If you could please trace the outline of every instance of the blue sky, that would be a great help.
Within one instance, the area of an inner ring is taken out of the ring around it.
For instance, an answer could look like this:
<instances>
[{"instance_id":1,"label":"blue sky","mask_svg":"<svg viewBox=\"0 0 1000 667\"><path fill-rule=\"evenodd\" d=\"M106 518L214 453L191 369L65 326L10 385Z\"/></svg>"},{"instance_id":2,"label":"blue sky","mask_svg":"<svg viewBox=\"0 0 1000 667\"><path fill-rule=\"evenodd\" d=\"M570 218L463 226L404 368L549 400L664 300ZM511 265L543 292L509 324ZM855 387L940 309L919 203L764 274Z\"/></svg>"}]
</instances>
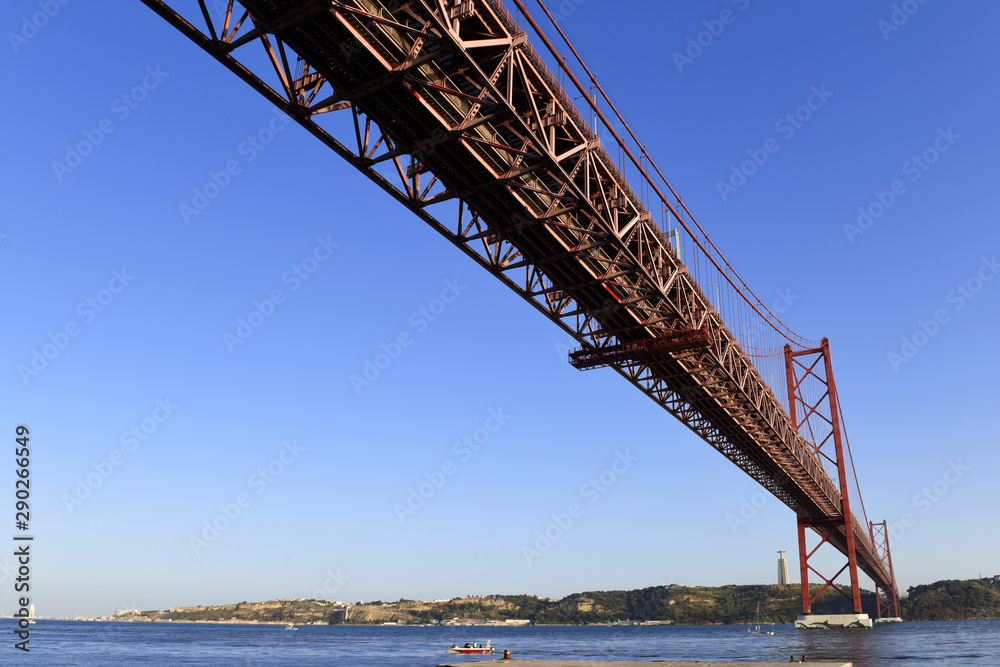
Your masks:
<instances>
[{"instance_id":1,"label":"blue sky","mask_svg":"<svg viewBox=\"0 0 1000 667\"><path fill-rule=\"evenodd\" d=\"M291 597L367 600L526 592L543 596L671 584L772 583L777 549L795 554L795 515L612 371L577 372L565 360L567 336L293 123L139 2L65 3L35 31L25 27L44 3L17 1L0 9L4 87L3 214L0 223L2 427L12 442L17 423L32 430L33 593L41 615L83 614ZM996 123L1000 50L993 34L1000 8L987 2L913 2L904 24L891 3L638 2L622 13L605 1L565 2L561 22L704 227L766 303L791 294L784 321L808 338L828 337L868 515L894 525L893 554L900 586L995 573L1000 538L982 511L995 500L997 354L1000 237L994 201L1000 139ZM719 191L733 167L767 144L778 149L736 191ZM575 502L582 508L558 538L531 560L521 551ZM359 392L350 381L400 336L409 343ZM807 102L816 89L826 98L793 132L779 122ZM214 175L223 186L194 217L181 214ZM435 488L412 515L398 510L423 483ZM0 611L11 613L12 580L0 569ZM259 323L242 343L231 343L241 318ZM876 212L882 211L857 234L859 208ZM77 163L66 150L83 142L93 149Z\"/></svg>"}]
</instances>

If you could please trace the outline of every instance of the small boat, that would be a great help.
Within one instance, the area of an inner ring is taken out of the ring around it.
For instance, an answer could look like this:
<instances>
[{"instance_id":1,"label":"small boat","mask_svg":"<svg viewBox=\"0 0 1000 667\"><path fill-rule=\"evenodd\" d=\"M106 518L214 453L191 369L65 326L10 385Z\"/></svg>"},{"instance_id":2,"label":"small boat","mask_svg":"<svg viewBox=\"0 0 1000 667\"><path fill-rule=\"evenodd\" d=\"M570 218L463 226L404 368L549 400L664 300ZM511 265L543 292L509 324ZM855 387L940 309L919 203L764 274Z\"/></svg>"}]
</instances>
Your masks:
<instances>
[{"instance_id":1,"label":"small boat","mask_svg":"<svg viewBox=\"0 0 1000 667\"><path fill-rule=\"evenodd\" d=\"M489 639L485 645L481 645L477 643L465 643L465 645L461 647L454 643L447 651L447 653L462 654L487 654L494 653L495 649L491 645Z\"/></svg>"},{"instance_id":2,"label":"small boat","mask_svg":"<svg viewBox=\"0 0 1000 667\"><path fill-rule=\"evenodd\" d=\"M32 602L29 607L29 614L27 622L29 624L36 624L36 621L34 620L35 614L35 606Z\"/></svg>"},{"instance_id":3,"label":"small boat","mask_svg":"<svg viewBox=\"0 0 1000 667\"><path fill-rule=\"evenodd\" d=\"M765 616L765 621L761 621L760 608L760 603L758 603L755 615L751 625L746 632L751 635L775 635L776 633L773 627L773 623L768 622ZM762 628L763 624L769 626L763 629Z\"/></svg>"},{"instance_id":4,"label":"small boat","mask_svg":"<svg viewBox=\"0 0 1000 667\"><path fill-rule=\"evenodd\" d=\"M289 623L285 626L284 630L298 630L297 626L293 623Z\"/></svg>"}]
</instances>

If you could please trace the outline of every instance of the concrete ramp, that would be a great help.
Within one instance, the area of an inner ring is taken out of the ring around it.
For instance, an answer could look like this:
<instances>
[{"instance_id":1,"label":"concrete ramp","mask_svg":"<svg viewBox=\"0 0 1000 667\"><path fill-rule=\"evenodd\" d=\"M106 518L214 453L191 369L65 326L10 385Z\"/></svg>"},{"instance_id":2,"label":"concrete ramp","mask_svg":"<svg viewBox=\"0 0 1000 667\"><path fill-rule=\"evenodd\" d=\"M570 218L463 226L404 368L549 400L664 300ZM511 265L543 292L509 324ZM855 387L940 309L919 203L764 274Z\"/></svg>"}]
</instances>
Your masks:
<instances>
[{"instance_id":1,"label":"concrete ramp","mask_svg":"<svg viewBox=\"0 0 1000 667\"><path fill-rule=\"evenodd\" d=\"M446 663L440 664L436 667L466 667L471 664L508 665L519 667L782 667L791 664L812 665L818 667L853 667L853 662L808 661L802 662L799 656L795 656L794 662L785 661L779 662L712 662L668 661L628 662L594 661L559 660L548 661L544 660L522 660L495 658L496 659L457 663Z\"/></svg>"}]
</instances>

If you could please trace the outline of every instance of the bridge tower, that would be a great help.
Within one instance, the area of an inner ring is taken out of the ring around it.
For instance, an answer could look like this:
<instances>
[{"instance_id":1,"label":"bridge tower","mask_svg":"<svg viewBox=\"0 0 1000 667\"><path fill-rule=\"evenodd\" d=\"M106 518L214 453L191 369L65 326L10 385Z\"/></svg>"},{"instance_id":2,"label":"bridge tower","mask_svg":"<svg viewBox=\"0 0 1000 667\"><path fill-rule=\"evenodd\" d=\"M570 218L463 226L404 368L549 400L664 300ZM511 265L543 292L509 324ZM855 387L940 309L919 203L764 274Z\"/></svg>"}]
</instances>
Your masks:
<instances>
[{"instance_id":1,"label":"bridge tower","mask_svg":"<svg viewBox=\"0 0 1000 667\"><path fill-rule=\"evenodd\" d=\"M889 546L887 521L877 523L873 522L869 523L871 541L875 547L878 556L888 564L891 580L891 586L883 586L876 582L876 592L877 620L900 621L899 602L898 590L896 585Z\"/></svg>"},{"instance_id":2,"label":"bridge tower","mask_svg":"<svg viewBox=\"0 0 1000 667\"><path fill-rule=\"evenodd\" d=\"M854 524L856 520L852 514L840 410L833 372L828 339L824 338L819 347L794 351L787 343L784 348L788 393L788 412L793 424L810 445L816 458L836 468L843 517L834 518L797 515L797 520L802 608L802 614L796 622L796 628L835 627L872 627L872 622L867 614L862 613ZM824 543L840 543L848 561L832 577L827 577L810 564L810 560ZM811 610L813 602L830 587L852 602L854 614L812 615ZM809 582L810 570L825 584L812 596ZM850 592L834 582L846 569L850 579ZM808 533L815 533L821 539L811 550L807 545Z\"/></svg>"}]
</instances>

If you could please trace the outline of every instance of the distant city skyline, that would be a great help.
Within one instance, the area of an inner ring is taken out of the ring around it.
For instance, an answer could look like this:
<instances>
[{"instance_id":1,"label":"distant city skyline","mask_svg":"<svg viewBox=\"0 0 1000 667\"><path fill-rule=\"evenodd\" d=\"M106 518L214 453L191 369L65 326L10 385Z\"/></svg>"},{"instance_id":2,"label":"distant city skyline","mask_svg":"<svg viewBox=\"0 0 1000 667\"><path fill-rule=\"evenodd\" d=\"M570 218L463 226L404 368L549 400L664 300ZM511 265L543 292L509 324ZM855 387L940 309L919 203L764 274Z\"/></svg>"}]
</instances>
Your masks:
<instances>
[{"instance_id":1,"label":"distant city skyline","mask_svg":"<svg viewBox=\"0 0 1000 667\"><path fill-rule=\"evenodd\" d=\"M2 8L5 88L39 100L9 104L2 164L9 208L0 224L4 361L0 392L7 438L19 423L31 428L32 601L43 617L304 597L343 601L527 593L544 597L680 583L706 585L773 583L775 550L784 547L798 580L795 514L610 369L579 372L566 362L574 341L140 2L65 3L49 14L37 1L17 1ZM901 18L893 2L782 5L726 0L714 6L641 1L624 13L599 2L564 3L558 19L692 212L751 287L790 327L811 339L828 338L865 512L872 521L887 520L899 588L992 571L1000 535L981 526L1000 459L995 425L1000 235L993 203L1000 135L995 118L1000 7L979 2L927 3ZM11 610L16 561L8 548L0 558L0 609ZM349 114L324 117L333 133L352 126ZM173 3L203 26L197 3ZM12 480L2 507L13 513Z\"/></svg>"}]
</instances>

